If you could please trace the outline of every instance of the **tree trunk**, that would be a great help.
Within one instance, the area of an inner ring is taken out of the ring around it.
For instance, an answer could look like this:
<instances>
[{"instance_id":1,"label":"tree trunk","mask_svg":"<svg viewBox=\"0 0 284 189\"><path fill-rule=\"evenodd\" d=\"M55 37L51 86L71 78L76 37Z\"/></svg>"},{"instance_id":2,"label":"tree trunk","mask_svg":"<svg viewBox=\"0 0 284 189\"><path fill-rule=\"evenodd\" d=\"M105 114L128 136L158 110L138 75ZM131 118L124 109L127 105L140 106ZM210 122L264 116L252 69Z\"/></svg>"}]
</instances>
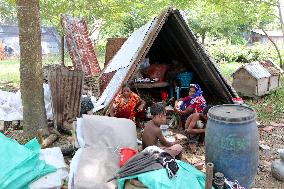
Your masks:
<instances>
[{"instance_id":1,"label":"tree trunk","mask_svg":"<svg viewBox=\"0 0 284 189\"><path fill-rule=\"evenodd\" d=\"M22 99L23 109L23 123L24 135L29 139L37 136L37 132L39 128L47 129L47 124L46 113L44 105L43 90L43 83L41 43L41 30L40 25L39 4L39 0L17 0L16 2L18 10L18 15L17 13L19 28L20 56L20 86Z\"/></svg>"},{"instance_id":2,"label":"tree trunk","mask_svg":"<svg viewBox=\"0 0 284 189\"><path fill-rule=\"evenodd\" d=\"M283 19L282 15L281 2L280 0L277 1L277 6L279 14L280 25L283 37L284 37L284 30ZM284 42L282 38L282 47L284 47ZM282 62L281 61L280 67L283 68Z\"/></svg>"},{"instance_id":3,"label":"tree trunk","mask_svg":"<svg viewBox=\"0 0 284 189\"><path fill-rule=\"evenodd\" d=\"M271 36L268 36L267 32L261 27L260 26L261 29L267 37L271 42L275 48L277 52L280 63L280 65L281 69L283 65L282 60L281 54L279 48L278 48L276 43L269 37Z\"/></svg>"}]
</instances>

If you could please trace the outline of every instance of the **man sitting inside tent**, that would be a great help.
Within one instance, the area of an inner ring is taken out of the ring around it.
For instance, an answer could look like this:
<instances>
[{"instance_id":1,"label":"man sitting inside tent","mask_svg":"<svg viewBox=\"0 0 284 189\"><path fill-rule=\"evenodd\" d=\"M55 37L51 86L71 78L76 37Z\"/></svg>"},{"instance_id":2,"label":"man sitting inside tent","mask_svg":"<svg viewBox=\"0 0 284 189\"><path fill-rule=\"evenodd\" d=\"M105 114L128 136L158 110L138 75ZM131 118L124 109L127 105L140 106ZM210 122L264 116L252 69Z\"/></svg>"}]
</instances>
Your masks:
<instances>
[{"instance_id":1,"label":"man sitting inside tent","mask_svg":"<svg viewBox=\"0 0 284 189\"><path fill-rule=\"evenodd\" d=\"M195 113L189 116L186 121L185 126L186 130L184 131L187 133L187 137L189 142L189 148L191 149L192 153L196 153L196 146L197 144L200 140L201 135L204 135L208 117L207 115L208 111L212 106L206 106L202 113Z\"/></svg>"},{"instance_id":2,"label":"man sitting inside tent","mask_svg":"<svg viewBox=\"0 0 284 189\"><path fill-rule=\"evenodd\" d=\"M150 121L145 124L145 126L142 138L142 143L143 149L144 149L149 146L157 146L158 144L158 139L162 145L168 148L163 149L177 159L180 159L182 155L182 147L180 144L176 144L177 142L172 143L167 141L163 135L159 125L161 125L166 123L166 113L165 108L162 103L155 103L151 108L151 113L153 117Z\"/></svg>"}]
</instances>

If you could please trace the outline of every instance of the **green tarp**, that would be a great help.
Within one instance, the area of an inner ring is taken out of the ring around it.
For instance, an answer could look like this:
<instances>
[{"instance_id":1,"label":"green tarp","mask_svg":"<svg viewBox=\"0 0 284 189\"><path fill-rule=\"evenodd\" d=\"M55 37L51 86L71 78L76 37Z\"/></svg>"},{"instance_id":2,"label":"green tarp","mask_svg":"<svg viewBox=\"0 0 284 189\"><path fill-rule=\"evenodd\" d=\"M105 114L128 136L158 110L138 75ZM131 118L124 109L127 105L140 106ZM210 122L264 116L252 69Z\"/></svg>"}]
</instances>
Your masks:
<instances>
[{"instance_id":1,"label":"green tarp","mask_svg":"<svg viewBox=\"0 0 284 189\"><path fill-rule=\"evenodd\" d=\"M195 168L191 165L187 163L177 160L177 163L179 167L179 169L175 177L171 179L169 179L166 168L161 169L148 172L120 179L117 180L119 188L119 189L123 189L126 180L136 178L140 181L147 187L150 189L178 189L176 188L185 189L204 189L205 187L205 174L201 172Z\"/></svg>"},{"instance_id":2,"label":"green tarp","mask_svg":"<svg viewBox=\"0 0 284 189\"><path fill-rule=\"evenodd\" d=\"M26 144L25 145L21 145L16 141L7 137L0 132L0 189L27 189L30 183L49 173L57 171L55 167L48 165L43 161L39 159L40 146L37 139L33 139Z\"/></svg>"}]
</instances>

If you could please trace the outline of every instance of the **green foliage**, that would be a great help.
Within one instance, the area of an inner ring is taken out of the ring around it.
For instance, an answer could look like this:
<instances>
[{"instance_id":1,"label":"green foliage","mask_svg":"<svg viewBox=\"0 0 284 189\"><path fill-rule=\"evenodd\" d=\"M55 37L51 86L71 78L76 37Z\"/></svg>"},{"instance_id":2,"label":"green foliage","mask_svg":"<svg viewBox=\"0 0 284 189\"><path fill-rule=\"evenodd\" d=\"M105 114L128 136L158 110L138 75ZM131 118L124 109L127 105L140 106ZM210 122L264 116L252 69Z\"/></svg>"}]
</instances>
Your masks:
<instances>
[{"instance_id":1,"label":"green foliage","mask_svg":"<svg viewBox=\"0 0 284 189\"><path fill-rule=\"evenodd\" d=\"M193 28L193 31L201 36L203 35L212 36L225 39L238 39L238 36L242 36L243 32L249 31L253 28L267 25L275 21L277 18L275 14L275 6L269 4L262 1L248 0L194 0L190 3L189 8L190 12L188 21L191 28ZM276 0L272 0L272 2Z\"/></svg>"},{"instance_id":2,"label":"green foliage","mask_svg":"<svg viewBox=\"0 0 284 189\"><path fill-rule=\"evenodd\" d=\"M270 4L276 3L276 0L272 0L267 3L262 0L194 0L189 1L181 0L158 0L154 1L150 0L102 0L98 1L88 0L75 0L71 1L67 0L41 0L40 5L42 24L55 26L59 32L62 32L60 21L61 14L65 13L79 17L83 17L88 21L90 32L93 29L95 20L102 20L103 24L100 38L104 40L109 37L125 37L144 24L151 18L159 14L169 6L173 6L181 10L188 12L188 21L194 32L199 35L204 37L213 36L220 38L224 38L231 39L232 42L237 43L242 42L241 37L243 32L259 26L263 26L268 25L272 27L271 23L275 23L275 6ZM0 0L0 22L16 21L16 13L15 0Z\"/></svg>"},{"instance_id":3,"label":"green foliage","mask_svg":"<svg viewBox=\"0 0 284 189\"><path fill-rule=\"evenodd\" d=\"M4 0L0 0L0 23L7 23L5 24L11 23L15 23L17 20L16 15L17 17L17 14L15 6L13 6L6 1Z\"/></svg>"},{"instance_id":4,"label":"green foliage","mask_svg":"<svg viewBox=\"0 0 284 189\"><path fill-rule=\"evenodd\" d=\"M269 58L277 62L279 61L277 54L274 47L270 45L265 45L259 44L249 47L246 45L229 45L225 42L223 41L219 41L212 45L208 45L208 49L210 53L215 59L218 62L233 62L248 63L253 61L267 59Z\"/></svg>"},{"instance_id":5,"label":"green foliage","mask_svg":"<svg viewBox=\"0 0 284 189\"><path fill-rule=\"evenodd\" d=\"M228 81L231 83L232 83L232 79L234 78L231 77L232 73L233 73L242 65L241 63L233 62L225 62L217 64L220 69L222 74L227 80Z\"/></svg>"}]
</instances>

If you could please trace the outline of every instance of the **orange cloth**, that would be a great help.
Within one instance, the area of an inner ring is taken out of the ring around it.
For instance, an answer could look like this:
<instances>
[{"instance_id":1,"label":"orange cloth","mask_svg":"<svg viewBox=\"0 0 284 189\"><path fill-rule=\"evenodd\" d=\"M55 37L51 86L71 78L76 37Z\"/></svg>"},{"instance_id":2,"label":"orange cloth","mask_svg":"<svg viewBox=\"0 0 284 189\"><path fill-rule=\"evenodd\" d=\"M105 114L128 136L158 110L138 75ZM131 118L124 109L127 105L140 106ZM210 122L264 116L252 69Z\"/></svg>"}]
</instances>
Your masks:
<instances>
[{"instance_id":1,"label":"orange cloth","mask_svg":"<svg viewBox=\"0 0 284 189\"><path fill-rule=\"evenodd\" d=\"M137 106L141 103L141 99L138 95L133 92L132 91L129 95L129 101L127 102L126 103L125 99L122 94L117 95L115 99L114 100L113 106L114 110L114 115L117 117L121 117L130 119L134 121L135 121L136 110Z\"/></svg>"},{"instance_id":2,"label":"orange cloth","mask_svg":"<svg viewBox=\"0 0 284 189\"><path fill-rule=\"evenodd\" d=\"M0 60L3 60L5 56L4 48L2 42L0 42Z\"/></svg>"}]
</instances>

